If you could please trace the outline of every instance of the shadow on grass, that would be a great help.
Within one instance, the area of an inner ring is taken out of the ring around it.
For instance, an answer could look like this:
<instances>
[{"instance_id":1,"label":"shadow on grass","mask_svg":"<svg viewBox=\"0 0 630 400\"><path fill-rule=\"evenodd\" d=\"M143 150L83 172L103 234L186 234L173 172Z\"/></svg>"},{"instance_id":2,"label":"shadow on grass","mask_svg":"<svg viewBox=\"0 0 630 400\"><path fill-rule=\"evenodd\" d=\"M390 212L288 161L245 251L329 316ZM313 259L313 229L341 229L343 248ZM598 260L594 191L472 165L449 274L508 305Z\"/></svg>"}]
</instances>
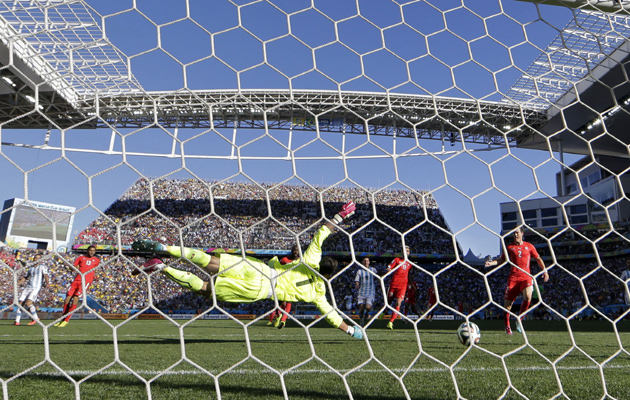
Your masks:
<instances>
[{"instance_id":1,"label":"shadow on grass","mask_svg":"<svg viewBox=\"0 0 630 400\"><path fill-rule=\"evenodd\" d=\"M117 343L122 344L138 345L151 344L157 345L164 344L180 344L180 338L160 338L138 335L140 336L134 336L138 339L130 340L118 340ZM112 345L114 340L55 340L54 338L50 340L50 345ZM196 344L208 344L231 343L242 343L244 340L212 339L185 339L185 343ZM8 344L31 345L42 346L43 342L31 342L3 340L2 344Z\"/></svg>"},{"instance_id":2,"label":"shadow on grass","mask_svg":"<svg viewBox=\"0 0 630 400\"><path fill-rule=\"evenodd\" d=\"M195 382L186 382L176 383L157 380L151 383L152 395L160 397L154 392L168 392L174 395L178 389L187 391L187 397L190 391L199 392L199 398L215 398L216 386L211 377L201 375L202 379L197 376L193 378ZM246 385L220 384L220 391L223 396L243 396L243 398L252 399L284 398L284 393L279 384L272 387L265 386L264 384L254 387ZM123 392L136 388L140 391L145 391L145 383L128 374L122 377L97 375L82 383L91 387L80 388L82 392L94 390L95 386L103 385L104 388L113 387ZM13 396L20 396L21 389L29 393L29 398L38 398L37 392L33 392L29 382L44 387L53 387L63 384L72 383L62 376L42 375L35 376L24 376L18 390L14 389L11 390ZM328 390L299 389L292 388L287 390L289 398L346 400L350 397L346 393L332 393ZM354 399L375 400L400 399L402 394L388 394L382 393L360 394L352 393ZM420 400L438 400L437 397L413 397ZM113 399L123 398L110 393ZM4 379L5 375L0 373L0 378ZM84 394L89 396L89 392Z\"/></svg>"}]
</instances>

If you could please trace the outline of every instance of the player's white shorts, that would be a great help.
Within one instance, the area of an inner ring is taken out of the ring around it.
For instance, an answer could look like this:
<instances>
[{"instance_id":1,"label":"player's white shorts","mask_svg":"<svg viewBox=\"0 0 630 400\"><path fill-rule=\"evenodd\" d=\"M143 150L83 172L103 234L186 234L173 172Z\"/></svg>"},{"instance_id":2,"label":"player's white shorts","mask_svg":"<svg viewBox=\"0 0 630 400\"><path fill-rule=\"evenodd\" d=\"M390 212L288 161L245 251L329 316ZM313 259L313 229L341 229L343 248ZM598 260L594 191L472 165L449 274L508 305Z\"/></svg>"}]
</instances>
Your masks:
<instances>
[{"instance_id":1,"label":"player's white shorts","mask_svg":"<svg viewBox=\"0 0 630 400\"><path fill-rule=\"evenodd\" d=\"M375 296L373 295L369 295L371 296L358 296L357 299L357 304L362 304L373 305Z\"/></svg>"},{"instance_id":2,"label":"player's white shorts","mask_svg":"<svg viewBox=\"0 0 630 400\"><path fill-rule=\"evenodd\" d=\"M34 301L35 303L41 288L30 288L26 287L23 291L19 297L18 302L22 302L28 299L32 301L33 303Z\"/></svg>"}]
</instances>

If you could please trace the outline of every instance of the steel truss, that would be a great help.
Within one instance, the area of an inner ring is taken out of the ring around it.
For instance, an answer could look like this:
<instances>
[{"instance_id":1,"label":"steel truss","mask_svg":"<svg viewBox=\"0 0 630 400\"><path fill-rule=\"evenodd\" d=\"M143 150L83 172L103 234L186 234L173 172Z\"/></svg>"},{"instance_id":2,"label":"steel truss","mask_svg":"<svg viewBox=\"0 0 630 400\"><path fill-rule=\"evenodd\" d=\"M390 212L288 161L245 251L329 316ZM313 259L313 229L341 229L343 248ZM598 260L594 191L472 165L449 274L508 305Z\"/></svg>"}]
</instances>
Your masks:
<instances>
[{"instance_id":1,"label":"steel truss","mask_svg":"<svg viewBox=\"0 0 630 400\"><path fill-rule=\"evenodd\" d=\"M31 99L38 95L22 83L13 95L0 95L0 122L4 128L73 129L94 129L101 128L136 129L159 125L165 128L192 128L196 129L233 128L313 130L454 141L495 145L516 144L546 123L548 117L543 112L498 103L438 97L379 93L271 90L239 90L204 92L192 91L172 93L152 92L83 99L74 107L52 92L40 94L36 103Z\"/></svg>"},{"instance_id":2,"label":"steel truss","mask_svg":"<svg viewBox=\"0 0 630 400\"><path fill-rule=\"evenodd\" d=\"M241 90L204 92L183 90L175 93L145 92L129 70L127 58L109 43L103 32L100 18L82 1L47 0L37 3L27 0L0 3L0 106L0 126L4 129L26 128L51 129L141 128L159 125L166 128L240 128L314 130L455 141L462 141L492 145L517 144L521 138L542 126L548 120L543 112L525 109L513 103L509 104L460 99L387 93L354 93L327 91Z\"/></svg>"},{"instance_id":3,"label":"steel truss","mask_svg":"<svg viewBox=\"0 0 630 400\"><path fill-rule=\"evenodd\" d=\"M623 10L630 11L630 0L519 0L517 1L529 2L538 4L553 5L566 7L577 8L584 10L588 10L602 12L618 12Z\"/></svg>"},{"instance_id":4,"label":"steel truss","mask_svg":"<svg viewBox=\"0 0 630 400\"><path fill-rule=\"evenodd\" d=\"M489 144L516 144L521 136L541 127L547 120L546 113L498 103L439 97L378 93L318 91L270 90L237 90L206 92L186 91L175 93L157 93L133 94L99 98L96 105L88 100L76 108L81 115L96 115L96 106L100 118L93 122L98 126L107 126L136 129L158 124L166 128L194 128L198 129L231 128L314 130L363 134L458 141Z\"/></svg>"},{"instance_id":5,"label":"steel truss","mask_svg":"<svg viewBox=\"0 0 630 400\"><path fill-rule=\"evenodd\" d=\"M601 11L619 11L621 7L630 10L630 0L520 0L539 4L558 5L580 8L568 24L537 58L506 94L504 101L511 104L516 103L531 108L548 109L570 90L574 90L577 84L586 80L596 80L594 70L598 67L612 68L618 61L611 55L622 46L627 44L630 33L630 16L625 10L612 14L585 10L589 9L597 9ZM615 10L606 9L605 5L611 5ZM603 62L609 60L608 65Z\"/></svg>"}]
</instances>

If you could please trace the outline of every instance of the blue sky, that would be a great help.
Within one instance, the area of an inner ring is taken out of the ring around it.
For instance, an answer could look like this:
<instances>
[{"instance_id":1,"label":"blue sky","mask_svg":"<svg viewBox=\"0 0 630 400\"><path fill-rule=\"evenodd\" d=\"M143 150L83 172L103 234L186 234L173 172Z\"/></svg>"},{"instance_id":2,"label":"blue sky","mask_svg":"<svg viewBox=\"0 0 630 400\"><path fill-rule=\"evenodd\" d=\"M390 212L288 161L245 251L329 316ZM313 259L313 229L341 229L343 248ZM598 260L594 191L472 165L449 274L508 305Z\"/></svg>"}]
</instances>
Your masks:
<instances>
[{"instance_id":1,"label":"blue sky","mask_svg":"<svg viewBox=\"0 0 630 400\"><path fill-rule=\"evenodd\" d=\"M509 0L439 0L408 2L333 0L312 1L292 0L274 1L275 7L266 2L183 0L137 0L135 10L132 1L88 0L88 4L103 18L107 39L128 57L131 70L146 91L237 89L313 89L407 93L498 101L572 16L570 10ZM288 131L239 130L233 144L231 130L204 131L180 130L176 136L186 155L217 158L150 157L99 153L110 148L111 130L52 131L50 145L92 150L87 152L40 150L3 146L0 164L5 184L0 188L0 198L27 197L34 200L78 207L74 230L82 229L141 176L197 177L212 180L231 179L299 183L297 176L312 184L349 186L355 184L368 188L401 187L432 191L462 247L484 255L499 253L500 202L556 195L555 174L560 168L547 152L503 149L482 152L483 146L465 145L446 146L447 154L441 154L442 144L437 141L396 140L352 135L324 134L318 139L314 133L294 132L290 144ZM120 129L115 137L113 150L157 154L172 153L174 131L154 128L137 131ZM45 131L2 131L2 142L43 144ZM245 160L240 164L228 156L237 149L244 157L266 155L270 160ZM355 159L344 162L332 159L342 148ZM283 160L288 148L295 151L296 163ZM423 155L398 158L388 156L406 152ZM567 165L576 160L576 156L564 155ZM317 161L304 159L313 156L331 158ZM192 20L187 18L187 3Z\"/></svg>"}]
</instances>

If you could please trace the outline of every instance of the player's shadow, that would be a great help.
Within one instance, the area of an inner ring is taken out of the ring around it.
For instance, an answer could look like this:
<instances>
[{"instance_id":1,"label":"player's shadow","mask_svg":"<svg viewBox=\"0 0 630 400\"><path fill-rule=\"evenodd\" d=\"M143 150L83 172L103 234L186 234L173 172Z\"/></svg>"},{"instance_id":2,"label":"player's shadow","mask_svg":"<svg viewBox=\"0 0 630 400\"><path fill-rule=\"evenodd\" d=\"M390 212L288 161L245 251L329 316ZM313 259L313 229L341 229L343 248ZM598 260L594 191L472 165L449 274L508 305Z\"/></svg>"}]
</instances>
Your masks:
<instances>
[{"instance_id":1,"label":"player's shadow","mask_svg":"<svg viewBox=\"0 0 630 400\"><path fill-rule=\"evenodd\" d=\"M136 345L141 344L168 345L172 344L181 345L181 342L179 338L157 338L149 336L143 336L139 335L134 337L139 338L133 340L129 339L117 340L117 344L125 344ZM100 340L92 339L79 342L75 340L53 340L49 342L52 346L65 344L70 345L106 345L113 344L113 340ZM242 340L217 339L215 338L201 339L185 339L184 340L186 344L209 344L232 343L240 343L244 341ZM22 346L27 345L38 346L42 346L42 343L24 343L24 341L19 341L3 341L3 344L13 344Z\"/></svg>"},{"instance_id":2,"label":"player's shadow","mask_svg":"<svg viewBox=\"0 0 630 400\"><path fill-rule=\"evenodd\" d=\"M240 398L255 399L284 398L284 393L280 387L252 387L245 385L220 384L220 390L222 394ZM180 384L170 381L163 381L159 379L151 383L152 392L160 392L164 391L171 393L180 389L186 393L195 392L199 394L199 398L206 398L209 393L216 393L214 382L210 377L203 377L206 382L192 383L188 381ZM110 384L119 389L124 387L137 389L141 393L145 391L145 384L128 373L124 377L120 378L110 375L95 375L82 384ZM291 388L287 391L291 398L317 399L347 400L349 396L345 393L333 394L326 390L321 391ZM46 386L59 387L69 382L65 376L43 375L36 378ZM353 399L376 400L401 399L400 395L371 394L367 395L353 393ZM420 400L440 400L435 397L414 398ZM75 380L78 375L72 375ZM160 396L156 393L153 398Z\"/></svg>"},{"instance_id":3,"label":"player's shadow","mask_svg":"<svg viewBox=\"0 0 630 400\"><path fill-rule=\"evenodd\" d=\"M236 397L243 396L248 399L284 398L284 393L278 380L278 387L252 387L247 385L219 384L219 387L222 394ZM159 379L151 383L152 389L159 391L163 390L171 392L181 389L187 392L192 391L197 391L204 394L216 392L216 388L213 381L208 377L204 377L207 383L201 381L197 383L191 383L189 382L180 384L170 381L162 381ZM349 399L346 393L334 394L327 390L318 391L316 390L293 388L287 389L290 398L320 399L345 400ZM375 400L400 399L401 397L397 395L388 395L380 394L366 395L353 393L353 399ZM128 381L124 382L117 381L116 385L137 385L137 383ZM421 398L418 400L438 400L434 398ZM95 375L90 381L96 380L100 377ZM103 377L108 381L113 379L110 377Z\"/></svg>"}]
</instances>

